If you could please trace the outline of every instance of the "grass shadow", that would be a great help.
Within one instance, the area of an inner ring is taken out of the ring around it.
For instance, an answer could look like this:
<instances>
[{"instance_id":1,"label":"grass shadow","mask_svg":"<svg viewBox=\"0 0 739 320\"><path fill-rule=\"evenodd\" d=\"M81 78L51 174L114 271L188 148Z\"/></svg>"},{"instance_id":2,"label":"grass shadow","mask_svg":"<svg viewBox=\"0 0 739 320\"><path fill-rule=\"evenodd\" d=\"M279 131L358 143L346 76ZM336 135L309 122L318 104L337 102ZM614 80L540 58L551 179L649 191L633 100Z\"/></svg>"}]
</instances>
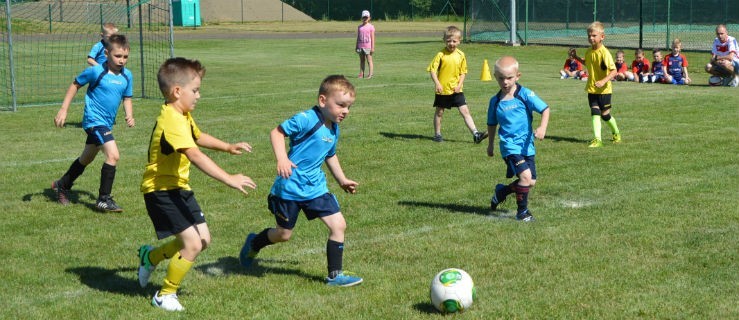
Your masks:
<instances>
[{"instance_id":1,"label":"grass shadow","mask_svg":"<svg viewBox=\"0 0 739 320\"><path fill-rule=\"evenodd\" d=\"M379 134L389 139L404 140L426 140L433 141L433 136L429 135L411 134L394 133L388 132L380 132ZM445 137L444 142L463 142L459 140L446 139Z\"/></svg>"},{"instance_id":2,"label":"grass shadow","mask_svg":"<svg viewBox=\"0 0 739 320\"><path fill-rule=\"evenodd\" d=\"M590 141L591 140L586 140L569 137L553 136L551 136L547 135L545 139L547 140L551 140L555 142L564 142L579 143L577 144L584 143L589 143Z\"/></svg>"},{"instance_id":3,"label":"grass shadow","mask_svg":"<svg viewBox=\"0 0 739 320\"><path fill-rule=\"evenodd\" d=\"M449 203L438 203L419 201L399 201L398 205L404 206L423 207L438 209L443 209L455 213L476 214L492 218L507 219L515 218L515 215L511 215L506 211L497 210L492 212L489 207L474 206Z\"/></svg>"},{"instance_id":4,"label":"grass shadow","mask_svg":"<svg viewBox=\"0 0 739 320\"><path fill-rule=\"evenodd\" d=\"M275 274L297 276L305 278L312 281L320 282L324 282L324 278L319 276L305 273L299 269L289 268L284 266L298 266L299 262L286 260L272 259L255 259L254 264L248 269L241 266L237 257L221 257L215 262L198 265L195 269L207 275L215 276L224 275L248 275L256 277L262 277L266 274Z\"/></svg>"},{"instance_id":5,"label":"grass shadow","mask_svg":"<svg viewBox=\"0 0 739 320\"><path fill-rule=\"evenodd\" d=\"M427 302L421 302L413 304L413 307L416 311L427 314L440 314L440 313L431 303Z\"/></svg>"},{"instance_id":6,"label":"grass shadow","mask_svg":"<svg viewBox=\"0 0 739 320\"><path fill-rule=\"evenodd\" d=\"M79 190L69 190L67 194L70 204L83 204L92 210L96 210L96 204L97 196L87 191ZM30 202L35 196L42 196L46 198L52 202L57 202L57 196L55 191L49 185L49 188L45 188L42 192L26 194L22 196L22 201L26 202ZM83 199L88 199L91 201L86 201Z\"/></svg>"},{"instance_id":7,"label":"grass shadow","mask_svg":"<svg viewBox=\"0 0 739 320\"><path fill-rule=\"evenodd\" d=\"M101 267L89 266L87 267L69 268L64 271L74 274L78 276L81 283L95 290L131 296L140 296L144 294L137 280L124 277L119 273L133 273L138 270L134 268L128 268L106 269Z\"/></svg>"}]
</instances>

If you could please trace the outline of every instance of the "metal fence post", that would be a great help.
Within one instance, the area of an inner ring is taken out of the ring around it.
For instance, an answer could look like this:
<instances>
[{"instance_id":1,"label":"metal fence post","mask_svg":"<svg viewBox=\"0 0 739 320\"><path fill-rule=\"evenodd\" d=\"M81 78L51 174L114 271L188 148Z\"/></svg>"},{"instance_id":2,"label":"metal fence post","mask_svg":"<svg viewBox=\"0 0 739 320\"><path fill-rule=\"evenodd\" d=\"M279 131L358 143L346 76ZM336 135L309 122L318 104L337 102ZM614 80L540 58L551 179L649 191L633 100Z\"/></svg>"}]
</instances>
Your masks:
<instances>
[{"instance_id":1,"label":"metal fence post","mask_svg":"<svg viewBox=\"0 0 739 320\"><path fill-rule=\"evenodd\" d=\"M12 105L12 109L14 112L17 111L17 99L15 81L15 73L13 55L12 27L11 22L12 18L10 6L10 1L5 0L6 8L6 17L7 31L8 51L10 75L11 89Z\"/></svg>"}]
</instances>

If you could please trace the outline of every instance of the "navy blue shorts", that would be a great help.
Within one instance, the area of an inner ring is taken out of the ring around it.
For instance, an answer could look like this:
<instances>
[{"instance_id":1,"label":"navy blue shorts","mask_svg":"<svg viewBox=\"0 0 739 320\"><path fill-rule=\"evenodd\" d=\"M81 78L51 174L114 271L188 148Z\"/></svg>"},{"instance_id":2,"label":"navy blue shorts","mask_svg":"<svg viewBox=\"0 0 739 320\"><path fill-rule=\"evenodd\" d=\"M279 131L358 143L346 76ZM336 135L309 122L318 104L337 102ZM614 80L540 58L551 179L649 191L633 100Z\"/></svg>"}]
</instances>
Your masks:
<instances>
[{"instance_id":1,"label":"navy blue shorts","mask_svg":"<svg viewBox=\"0 0 739 320\"><path fill-rule=\"evenodd\" d=\"M112 129L104 126L96 126L84 130L87 134L86 144L93 144L96 146L100 146L109 141L115 140L112 133Z\"/></svg>"},{"instance_id":2,"label":"navy blue shorts","mask_svg":"<svg viewBox=\"0 0 739 320\"><path fill-rule=\"evenodd\" d=\"M206 222L204 215L196 200L193 192L188 190L176 189L177 190L159 191L151 192L144 194L145 205L149 216L154 226L158 239L163 239L180 233L189 227Z\"/></svg>"},{"instance_id":3,"label":"navy blue shorts","mask_svg":"<svg viewBox=\"0 0 739 320\"><path fill-rule=\"evenodd\" d=\"M267 197L269 211L274 214L277 225L285 229L291 230L295 227L300 211L303 211L308 220L312 220L316 218L329 216L341 211L338 202L333 194L329 193L325 194L313 199L304 201L286 200L271 194Z\"/></svg>"},{"instance_id":4,"label":"navy blue shorts","mask_svg":"<svg viewBox=\"0 0 739 320\"><path fill-rule=\"evenodd\" d=\"M442 108L449 109L453 107L458 107L462 106L467 105L465 97L463 93L459 92L460 93L454 93L450 95L444 95L436 94L435 97L433 106L438 108Z\"/></svg>"},{"instance_id":5,"label":"navy blue shorts","mask_svg":"<svg viewBox=\"0 0 739 320\"><path fill-rule=\"evenodd\" d=\"M506 156L504 160L507 166L507 170L506 177L511 179L513 176L517 176L522 172L528 169L531 170L532 179L536 180L537 177L535 161L535 156L524 156L517 154Z\"/></svg>"}]
</instances>

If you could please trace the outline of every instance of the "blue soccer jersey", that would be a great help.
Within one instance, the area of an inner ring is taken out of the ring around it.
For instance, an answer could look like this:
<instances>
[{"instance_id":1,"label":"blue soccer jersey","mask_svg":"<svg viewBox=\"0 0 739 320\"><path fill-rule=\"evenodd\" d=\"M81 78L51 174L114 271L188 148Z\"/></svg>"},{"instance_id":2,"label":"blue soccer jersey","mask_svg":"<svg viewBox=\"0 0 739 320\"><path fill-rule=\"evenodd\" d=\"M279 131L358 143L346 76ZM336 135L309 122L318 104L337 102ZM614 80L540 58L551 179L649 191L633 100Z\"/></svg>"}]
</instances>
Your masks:
<instances>
[{"instance_id":1,"label":"blue soccer jersey","mask_svg":"<svg viewBox=\"0 0 739 320\"><path fill-rule=\"evenodd\" d=\"M278 175L275 180L270 192L272 194L286 200L302 201L314 199L328 192L326 177L321 168L326 158L336 155L336 147L339 136L339 126L334 122L330 129L323 125L324 118L317 106L297 114L279 125L290 140L290 149L287 156L298 167L292 169L292 174L286 179ZM322 123L315 132L313 128L319 123Z\"/></svg>"},{"instance_id":2,"label":"blue soccer jersey","mask_svg":"<svg viewBox=\"0 0 739 320\"><path fill-rule=\"evenodd\" d=\"M91 58L95 60L99 65L103 65L107 62L107 58L105 54L105 45L103 41L101 40L94 45L88 55L88 58Z\"/></svg>"},{"instance_id":3,"label":"blue soccer jersey","mask_svg":"<svg viewBox=\"0 0 739 320\"><path fill-rule=\"evenodd\" d=\"M532 91L518 84L514 99L499 101L499 95L493 96L490 101L488 109L488 118L487 122L488 126L499 126L498 132L499 138L499 147L501 155L504 158L512 154L517 154L525 156L530 156L535 155L534 136L532 127L533 111L541 113L548 108L547 104L542 100Z\"/></svg>"},{"instance_id":4,"label":"blue soccer jersey","mask_svg":"<svg viewBox=\"0 0 739 320\"><path fill-rule=\"evenodd\" d=\"M117 75L108 71L107 65L98 65L87 68L79 75L74 79L77 83L83 86L89 84L85 98L85 105L82 125L84 129L96 126L106 126L112 128L121 102L123 98L130 98L133 94L133 78L131 72L125 68Z\"/></svg>"},{"instance_id":5,"label":"blue soccer jersey","mask_svg":"<svg viewBox=\"0 0 739 320\"><path fill-rule=\"evenodd\" d=\"M652 68L652 73L656 76L660 77L664 76L663 63L663 61L653 61Z\"/></svg>"}]
</instances>

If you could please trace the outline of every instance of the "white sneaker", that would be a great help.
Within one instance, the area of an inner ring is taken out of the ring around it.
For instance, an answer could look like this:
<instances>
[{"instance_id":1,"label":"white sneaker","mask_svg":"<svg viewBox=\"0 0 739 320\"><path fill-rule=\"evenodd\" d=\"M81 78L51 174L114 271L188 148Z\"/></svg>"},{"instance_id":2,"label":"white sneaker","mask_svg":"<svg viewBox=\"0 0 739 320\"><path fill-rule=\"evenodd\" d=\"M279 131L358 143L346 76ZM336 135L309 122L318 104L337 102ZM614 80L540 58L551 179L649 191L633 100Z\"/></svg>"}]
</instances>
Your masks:
<instances>
[{"instance_id":1,"label":"white sneaker","mask_svg":"<svg viewBox=\"0 0 739 320\"><path fill-rule=\"evenodd\" d=\"M159 297L159 290L154 295L152 299L152 305L168 311L183 311L184 307L179 303L178 298L176 294L172 294L166 295Z\"/></svg>"},{"instance_id":2,"label":"white sneaker","mask_svg":"<svg viewBox=\"0 0 739 320\"><path fill-rule=\"evenodd\" d=\"M737 76L734 76L733 80L731 80L728 84L728 86L732 87L736 87L739 86L739 75L735 75Z\"/></svg>"}]
</instances>

